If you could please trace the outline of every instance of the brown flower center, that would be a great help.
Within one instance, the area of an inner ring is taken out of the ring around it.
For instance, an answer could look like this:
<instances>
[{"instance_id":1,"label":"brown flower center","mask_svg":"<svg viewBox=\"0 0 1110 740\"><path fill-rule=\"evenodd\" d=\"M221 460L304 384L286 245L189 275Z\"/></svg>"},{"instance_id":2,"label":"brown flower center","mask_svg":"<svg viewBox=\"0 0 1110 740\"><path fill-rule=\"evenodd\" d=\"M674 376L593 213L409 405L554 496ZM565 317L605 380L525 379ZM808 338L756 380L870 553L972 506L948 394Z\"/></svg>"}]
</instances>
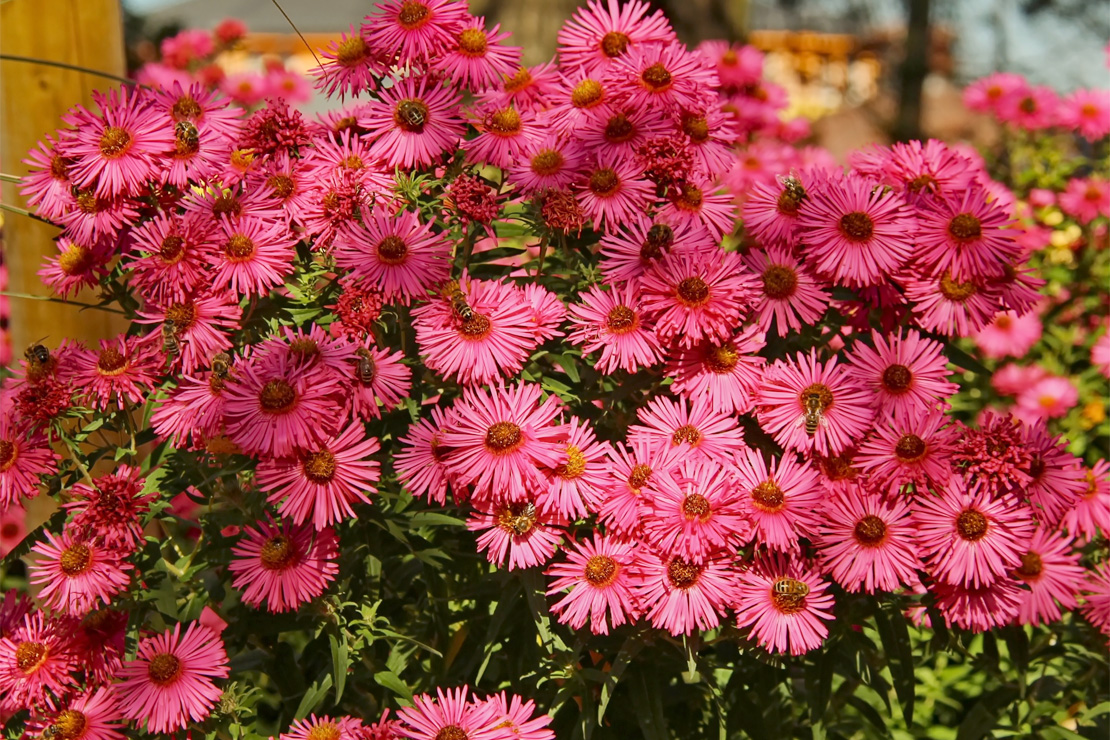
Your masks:
<instances>
[{"instance_id":1,"label":"brown flower center","mask_svg":"<svg viewBox=\"0 0 1110 740\"><path fill-rule=\"evenodd\" d=\"M699 212L703 204L704 198L703 192L699 187L687 182L682 185L681 189L671 200L679 209L691 212Z\"/></svg>"},{"instance_id":2,"label":"brown flower center","mask_svg":"<svg viewBox=\"0 0 1110 740\"><path fill-rule=\"evenodd\" d=\"M68 176L65 158L58 154L54 154L51 159L50 171L53 178L59 180L64 180L68 179Z\"/></svg>"},{"instance_id":3,"label":"brown flower center","mask_svg":"<svg viewBox=\"0 0 1110 740\"><path fill-rule=\"evenodd\" d=\"M981 539L987 534L989 523L987 518L981 513L973 509L966 509L958 515L956 524L957 532L962 539L973 542Z\"/></svg>"},{"instance_id":4,"label":"brown flower center","mask_svg":"<svg viewBox=\"0 0 1110 740\"><path fill-rule=\"evenodd\" d=\"M185 253L185 242L184 238L178 235L171 234L166 236L162 242L159 251L159 256L164 263L169 264L175 264L181 260Z\"/></svg>"},{"instance_id":5,"label":"brown flower center","mask_svg":"<svg viewBox=\"0 0 1110 740\"><path fill-rule=\"evenodd\" d=\"M771 264L765 269L761 277L765 295L774 300L784 300L794 295L798 285L798 277L794 269L788 266Z\"/></svg>"},{"instance_id":6,"label":"brown flower center","mask_svg":"<svg viewBox=\"0 0 1110 740\"><path fill-rule=\"evenodd\" d=\"M95 263L93 252L84 246L71 243L59 257L58 264L63 273L68 276L75 276L82 275L91 270Z\"/></svg>"},{"instance_id":7,"label":"brown flower center","mask_svg":"<svg viewBox=\"0 0 1110 740\"><path fill-rule=\"evenodd\" d=\"M174 322L175 329L179 336L193 325L196 319L196 306L191 302L185 303L172 303L165 313L165 318Z\"/></svg>"},{"instance_id":8,"label":"brown flower center","mask_svg":"<svg viewBox=\"0 0 1110 740\"><path fill-rule=\"evenodd\" d=\"M629 487L637 491L645 486L650 479L652 474L652 468L645 464L637 464L632 469L627 480Z\"/></svg>"},{"instance_id":9,"label":"brown flower center","mask_svg":"<svg viewBox=\"0 0 1110 740\"><path fill-rule=\"evenodd\" d=\"M854 479L858 475L858 471L851 465L851 458L846 454L842 454L834 457L821 458L820 462L821 468L827 478L834 481Z\"/></svg>"},{"instance_id":10,"label":"brown flower center","mask_svg":"<svg viewBox=\"0 0 1110 740\"><path fill-rule=\"evenodd\" d=\"M925 455L927 451L927 445L919 436L912 434L903 434L895 445L895 454L902 461L908 463L916 462L922 459Z\"/></svg>"},{"instance_id":11,"label":"brown flower center","mask_svg":"<svg viewBox=\"0 0 1110 740\"><path fill-rule=\"evenodd\" d=\"M128 363L126 356L121 353L114 347L109 347L100 351L97 366L98 370L101 375L112 376L117 376L121 374L126 370Z\"/></svg>"},{"instance_id":12,"label":"brown flower center","mask_svg":"<svg viewBox=\"0 0 1110 740\"><path fill-rule=\"evenodd\" d=\"M404 262L408 253L408 248L404 240L395 235L388 235L377 244L377 253L380 261L389 265L397 265Z\"/></svg>"},{"instance_id":13,"label":"brown flower center","mask_svg":"<svg viewBox=\"0 0 1110 740\"><path fill-rule=\"evenodd\" d=\"M340 65L349 67L358 65L370 55L370 48L361 35L354 35L345 39L337 46L336 53L336 60Z\"/></svg>"},{"instance_id":14,"label":"brown flower center","mask_svg":"<svg viewBox=\"0 0 1110 740\"><path fill-rule=\"evenodd\" d=\"M684 133L695 143L701 143L709 139L709 129L707 121L704 116L688 114L683 114L682 121L682 128Z\"/></svg>"},{"instance_id":15,"label":"brown flower center","mask_svg":"<svg viewBox=\"0 0 1110 740\"><path fill-rule=\"evenodd\" d=\"M529 69L522 67L515 72L513 76L507 79L504 84L504 88L505 92L510 94L518 92L530 86L534 80Z\"/></svg>"},{"instance_id":16,"label":"brown flower center","mask_svg":"<svg viewBox=\"0 0 1110 740\"><path fill-rule=\"evenodd\" d=\"M530 165L532 172L540 176L550 176L558 173L562 170L565 163L565 159L562 153L556 150L550 149L543 149L532 157Z\"/></svg>"},{"instance_id":17,"label":"brown flower center","mask_svg":"<svg viewBox=\"0 0 1110 740\"><path fill-rule=\"evenodd\" d=\"M657 93L664 91L670 87L672 83L672 75L662 63L655 63L645 69L641 75L642 80L648 88Z\"/></svg>"},{"instance_id":18,"label":"brown flower center","mask_svg":"<svg viewBox=\"0 0 1110 740\"><path fill-rule=\"evenodd\" d=\"M234 194L228 193L222 193L216 197L213 203L213 213L217 215L232 215L237 216L241 214L242 208L238 198Z\"/></svg>"},{"instance_id":19,"label":"brown flower center","mask_svg":"<svg viewBox=\"0 0 1110 740\"><path fill-rule=\"evenodd\" d=\"M66 576L73 577L77 576L88 570L92 562L92 554L88 546L83 543L75 543L63 551L60 558L60 567L62 571Z\"/></svg>"},{"instance_id":20,"label":"brown flower center","mask_svg":"<svg viewBox=\"0 0 1110 740\"><path fill-rule=\"evenodd\" d=\"M87 724L87 719L85 714L77 710L67 709L59 713L53 720L51 724L55 730L51 740L78 740L84 735Z\"/></svg>"},{"instance_id":21,"label":"brown flower center","mask_svg":"<svg viewBox=\"0 0 1110 740\"><path fill-rule=\"evenodd\" d=\"M615 58L624 54L631 41L630 37L623 33L615 31L612 31L605 34L600 42L599 47L603 54L609 58Z\"/></svg>"},{"instance_id":22,"label":"brown flower center","mask_svg":"<svg viewBox=\"0 0 1110 740\"><path fill-rule=\"evenodd\" d=\"M616 305L609 311L606 322L607 327L611 333L618 334L624 334L634 330L639 326L638 318L634 311L629 307L622 305Z\"/></svg>"},{"instance_id":23,"label":"brown flower center","mask_svg":"<svg viewBox=\"0 0 1110 740\"><path fill-rule=\"evenodd\" d=\"M586 579L593 587L600 588L610 585L616 580L620 568L618 563L608 556L602 555L595 555L587 562L584 573Z\"/></svg>"},{"instance_id":24,"label":"brown flower center","mask_svg":"<svg viewBox=\"0 0 1110 740\"><path fill-rule=\"evenodd\" d=\"M671 585L677 588L685 590L690 588L697 583L701 572L701 567L693 563L691 563L681 558L675 558L669 564L667 570L667 575Z\"/></svg>"},{"instance_id":25,"label":"brown flower center","mask_svg":"<svg viewBox=\"0 0 1110 740\"><path fill-rule=\"evenodd\" d=\"M176 100L172 107L171 112L172 116L176 121L187 120L196 120L203 112L201 106L190 94L186 94Z\"/></svg>"},{"instance_id":26,"label":"brown flower center","mask_svg":"<svg viewBox=\"0 0 1110 740\"><path fill-rule=\"evenodd\" d=\"M826 385L817 383L818 384L812 384L802 391L799 397L803 409L808 409L811 402L815 402L819 406L819 410L823 413L833 406L834 399L830 390Z\"/></svg>"},{"instance_id":27,"label":"brown flower center","mask_svg":"<svg viewBox=\"0 0 1110 740\"><path fill-rule=\"evenodd\" d=\"M937 182L930 174L921 174L908 183L908 189L912 192L919 193L924 190L935 191Z\"/></svg>"},{"instance_id":28,"label":"brown flower center","mask_svg":"<svg viewBox=\"0 0 1110 740\"><path fill-rule=\"evenodd\" d=\"M961 213L954 217L951 221L948 227L949 232L957 241L968 241L977 239L982 235L981 222L977 217L969 213Z\"/></svg>"},{"instance_id":29,"label":"brown flower center","mask_svg":"<svg viewBox=\"0 0 1110 740\"><path fill-rule=\"evenodd\" d=\"M15 652L16 665L19 671L28 676L35 672L45 662L49 655L49 647L43 643L25 641L18 645Z\"/></svg>"},{"instance_id":30,"label":"brown flower center","mask_svg":"<svg viewBox=\"0 0 1110 740\"><path fill-rule=\"evenodd\" d=\"M688 307L694 308L699 307L705 304L709 301L710 293L709 285L699 276L691 276L680 281L676 287L676 296L681 303Z\"/></svg>"},{"instance_id":31,"label":"brown flower center","mask_svg":"<svg viewBox=\"0 0 1110 740\"><path fill-rule=\"evenodd\" d=\"M464 339L471 341L479 341L483 339L490 333L492 326L490 321L485 315L474 312L470 318L464 320L459 327L459 335Z\"/></svg>"},{"instance_id":32,"label":"brown flower center","mask_svg":"<svg viewBox=\"0 0 1110 740\"><path fill-rule=\"evenodd\" d=\"M397 126L404 131L412 133L422 133L428 120L429 108L425 103L418 99L404 99L397 104L394 114L394 121Z\"/></svg>"},{"instance_id":33,"label":"brown flower center","mask_svg":"<svg viewBox=\"0 0 1110 740\"><path fill-rule=\"evenodd\" d=\"M84 213L89 215L96 214L99 209L99 202L92 190L79 191L76 197L76 201L79 209Z\"/></svg>"},{"instance_id":34,"label":"brown flower center","mask_svg":"<svg viewBox=\"0 0 1110 740\"><path fill-rule=\"evenodd\" d=\"M622 111L609 118L604 131L604 135L607 141L611 143L623 143L632 139L636 133L636 127L627 117Z\"/></svg>"},{"instance_id":35,"label":"brown flower center","mask_svg":"<svg viewBox=\"0 0 1110 740\"><path fill-rule=\"evenodd\" d=\"M152 658L148 666L148 677L156 684L160 686L169 686L178 680L182 674L184 668L180 660L174 655L167 653L159 653Z\"/></svg>"},{"instance_id":36,"label":"brown flower center","mask_svg":"<svg viewBox=\"0 0 1110 740\"><path fill-rule=\"evenodd\" d=\"M874 229L874 225L873 221L869 215L865 213L856 211L845 215L840 219L839 226L840 232L847 238L856 242L866 242L872 237Z\"/></svg>"},{"instance_id":37,"label":"brown flower center","mask_svg":"<svg viewBox=\"0 0 1110 740\"><path fill-rule=\"evenodd\" d=\"M580 448L575 445L568 445L567 450L567 461L557 466L554 472L560 477L566 479L574 479L579 477L585 472L587 461Z\"/></svg>"},{"instance_id":38,"label":"brown flower center","mask_svg":"<svg viewBox=\"0 0 1110 740\"><path fill-rule=\"evenodd\" d=\"M232 235L224 245L224 251L228 261L233 263L249 261L255 252L255 244L250 238L243 234L236 234Z\"/></svg>"},{"instance_id":39,"label":"brown flower center","mask_svg":"<svg viewBox=\"0 0 1110 740\"><path fill-rule=\"evenodd\" d=\"M523 444L523 436L521 428L513 422L501 421L490 426L487 431L485 439L485 447L491 452L497 455L505 454L514 451Z\"/></svg>"},{"instance_id":40,"label":"brown flower center","mask_svg":"<svg viewBox=\"0 0 1110 740\"><path fill-rule=\"evenodd\" d=\"M701 438L701 434L698 429L691 425L684 425L675 430L672 436L672 444L676 445L687 443L692 446L697 446Z\"/></svg>"},{"instance_id":41,"label":"brown flower center","mask_svg":"<svg viewBox=\"0 0 1110 740\"><path fill-rule=\"evenodd\" d=\"M1037 553L1029 551L1021 556L1021 565L1014 571L1014 575L1023 581L1035 580L1039 577L1043 570L1043 560Z\"/></svg>"},{"instance_id":42,"label":"brown flower center","mask_svg":"<svg viewBox=\"0 0 1110 740\"><path fill-rule=\"evenodd\" d=\"M439 730L435 736L434 740L470 740L466 731L457 725L447 725Z\"/></svg>"},{"instance_id":43,"label":"brown flower center","mask_svg":"<svg viewBox=\"0 0 1110 740\"><path fill-rule=\"evenodd\" d=\"M711 513L711 506L707 499L701 495L696 493L686 496L682 505L682 511L685 518L689 521L696 519L700 522L703 523L709 520Z\"/></svg>"},{"instance_id":44,"label":"brown flower center","mask_svg":"<svg viewBox=\"0 0 1110 740\"><path fill-rule=\"evenodd\" d=\"M296 564L298 557L297 549L293 541L282 535L277 535L267 540L261 548L259 556L262 565L266 570L277 571L284 570Z\"/></svg>"},{"instance_id":45,"label":"brown flower center","mask_svg":"<svg viewBox=\"0 0 1110 740\"><path fill-rule=\"evenodd\" d=\"M1032 480L1031 482L1037 482L1045 472L1047 468L1046 462L1040 453L1034 453L1030 461L1029 468L1029 474Z\"/></svg>"},{"instance_id":46,"label":"brown flower center","mask_svg":"<svg viewBox=\"0 0 1110 740\"><path fill-rule=\"evenodd\" d=\"M487 48L487 38L485 34L482 30L475 28L469 28L462 31L458 36L458 50L465 55L471 57L480 57L485 55Z\"/></svg>"},{"instance_id":47,"label":"brown flower center","mask_svg":"<svg viewBox=\"0 0 1110 740\"><path fill-rule=\"evenodd\" d=\"M283 414L292 410L296 402L297 393L294 387L282 378L267 381L259 393L259 400L262 411L272 414Z\"/></svg>"},{"instance_id":48,"label":"brown flower center","mask_svg":"<svg viewBox=\"0 0 1110 740\"><path fill-rule=\"evenodd\" d=\"M906 366L899 364L891 364L882 372L881 381L884 389L888 392L894 394L900 394L908 392L911 388L913 377L912 371Z\"/></svg>"},{"instance_id":49,"label":"brown flower center","mask_svg":"<svg viewBox=\"0 0 1110 740\"><path fill-rule=\"evenodd\" d=\"M5 472L13 466L18 456L18 449L15 444L7 440L0 439L0 472Z\"/></svg>"},{"instance_id":50,"label":"brown flower center","mask_svg":"<svg viewBox=\"0 0 1110 740\"><path fill-rule=\"evenodd\" d=\"M940 291L948 300L956 302L964 302L973 296L977 293L977 289L974 283L970 281L961 283L956 281L951 277L950 273L946 272L942 277L939 283L939 287Z\"/></svg>"},{"instance_id":51,"label":"brown flower center","mask_svg":"<svg viewBox=\"0 0 1110 740\"><path fill-rule=\"evenodd\" d=\"M595 80L587 78L578 83L572 92L571 98L572 106L579 108L589 108L598 104L603 100L604 92L602 85Z\"/></svg>"},{"instance_id":52,"label":"brown flower center","mask_svg":"<svg viewBox=\"0 0 1110 740\"><path fill-rule=\"evenodd\" d=\"M521 503L511 503L497 513L497 519L498 527L507 532L518 537L522 537L528 534L536 524L536 513L534 505Z\"/></svg>"},{"instance_id":53,"label":"brown flower center","mask_svg":"<svg viewBox=\"0 0 1110 740\"><path fill-rule=\"evenodd\" d=\"M520 116L516 110L512 107L507 107L496 111L487 117L486 124L488 130L496 135L505 136L513 136L520 132L522 124Z\"/></svg>"},{"instance_id":54,"label":"brown flower center","mask_svg":"<svg viewBox=\"0 0 1110 740\"><path fill-rule=\"evenodd\" d=\"M620 179L614 170L610 168L601 168L594 171L591 175L589 181L589 186L590 190L599 196L604 197L612 196L620 188Z\"/></svg>"},{"instance_id":55,"label":"brown flower center","mask_svg":"<svg viewBox=\"0 0 1110 740\"><path fill-rule=\"evenodd\" d=\"M112 126L107 126L101 136L99 144L99 149L103 157L107 159L113 159L121 156L127 153L131 146L132 142L132 136L125 130L121 128Z\"/></svg>"},{"instance_id":56,"label":"brown flower center","mask_svg":"<svg viewBox=\"0 0 1110 740\"><path fill-rule=\"evenodd\" d=\"M768 479L756 485L751 491L751 496L753 503L761 510L767 512L773 512L777 511L783 507L785 502L785 496L782 490L773 479Z\"/></svg>"},{"instance_id":57,"label":"brown flower center","mask_svg":"<svg viewBox=\"0 0 1110 740\"><path fill-rule=\"evenodd\" d=\"M718 374L723 374L731 372L739 362L739 352L730 342L720 346L711 346L707 351L704 358L704 365L711 371Z\"/></svg>"},{"instance_id":58,"label":"brown flower center","mask_svg":"<svg viewBox=\"0 0 1110 740\"><path fill-rule=\"evenodd\" d=\"M274 174L268 178L267 185L278 199L286 200L292 196L296 189L295 181L289 176L282 174Z\"/></svg>"},{"instance_id":59,"label":"brown flower center","mask_svg":"<svg viewBox=\"0 0 1110 740\"><path fill-rule=\"evenodd\" d=\"M418 29L428 22L431 15L430 9L425 3L412 0L408 0L403 3L398 16L398 21L404 29L410 31Z\"/></svg>"},{"instance_id":60,"label":"brown flower center","mask_svg":"<svg viewBox=\"0 0 1110 740\"><path fill-rule=\"evenodd\" d=\"M674 244L674 233L672 227L666 224L655 224L648 230L640 251L641 260L648 261L657 259Z\"/></svg>"},{"instance_id":61,"label":"brown flower center","mask_svg":"<svg viewBox=\"0 0 1110 740\"><path fill-rule=\"evenodd\" d=\"M302 467L306 478L317 485L325 485L333 481L337 468L336 458L333 453L325 449L302 455Z\"/></svg>"},{"instance_id":62,"label":"brown flower center","mask_svg":"<svg viewBox=\"0 0 1110 740\"><path fill-rule=\"evenodd\" d=\"M854 537L859 544L865 547L877 547L883 540L886 533L886 525L882 519L873 515L868 515L857 521L854 531Z\"/></svg>"}]
</instances>

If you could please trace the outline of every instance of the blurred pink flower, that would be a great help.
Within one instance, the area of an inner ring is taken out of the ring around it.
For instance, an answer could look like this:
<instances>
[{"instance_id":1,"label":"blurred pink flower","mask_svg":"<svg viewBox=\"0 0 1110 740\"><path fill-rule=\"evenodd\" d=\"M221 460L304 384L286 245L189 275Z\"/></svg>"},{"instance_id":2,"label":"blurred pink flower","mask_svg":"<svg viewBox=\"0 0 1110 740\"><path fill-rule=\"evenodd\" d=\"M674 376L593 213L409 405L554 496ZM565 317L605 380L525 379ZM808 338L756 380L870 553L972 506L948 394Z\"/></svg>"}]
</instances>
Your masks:
<instances>
[{"instance_id":1,"label":"blurred pink flower","mask_svg":"<svg viewBox=\"0 0 1110 740\"><path fill-rule=\"evenodd\" d=\"M998 393L1004 396L1015 396L1048 376L1048 372L1038 365L1021 366L1016 364L1007 364L999 369L992 375L991 384Z\"/></svg>"},{"instance_id":2,"label":"blurred pink flower","mask_svg":"<svg viewBox=\"0 0 1110 740\"><path fill-rule=\"evenodd\" d=\"M1018 394L1014 415L1026 423L1032 423L1039 419L1062 417L1078 403L1078 391L1072 381L1066 378L1050 376L1039 381Z\"/></svg>"},{"instance_id":3,"label":"blurred pink flower","mask_svg":"<svg viewBox=\"0 0 1110 740\"><path fill-rule=\"evenodd\" d=\"M1004 311L996 314L990 323L971 335L978 347L986 357L997 359L1007 356L1022 357L1038 342L1042 334L1042 326L1039 314L1034 310L1019 316L1015 311Z\"/></svg>"}]
</instances>

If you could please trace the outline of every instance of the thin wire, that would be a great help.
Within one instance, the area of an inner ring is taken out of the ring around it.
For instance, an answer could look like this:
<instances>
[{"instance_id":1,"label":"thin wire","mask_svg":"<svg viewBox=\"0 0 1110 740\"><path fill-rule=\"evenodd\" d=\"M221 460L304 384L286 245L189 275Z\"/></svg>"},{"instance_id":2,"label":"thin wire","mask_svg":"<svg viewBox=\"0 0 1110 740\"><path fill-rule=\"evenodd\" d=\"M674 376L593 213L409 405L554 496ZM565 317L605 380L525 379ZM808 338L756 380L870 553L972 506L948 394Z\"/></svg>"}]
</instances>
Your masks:
<instances>
[{"instance_id":1,"label":"thin wire","mask_svg":"<svg viewBox=\"0 0 1110 740\"><path fill-rule=\"evenodd\" d=\"M127 85L136 86L140 84L134 80L108 73L62 62L5 54L0 54L0 60L36 64L55 67L80 72L91 75L113 80Z\"/></svg>"},{"instance_id":2,"label":"thin wire","mask_svg":"<svg viewBox=\"0 0 1110 740\"><path fill-rule=\"evenodd\" d=\"M278 9L289 24L297 34L313 56L319 67L323 70L323 66L319 58L316 54L314 49L308 43L304 36L290 18L286 12L276 0L271 0L274 5Z\"/></svg>"}]
</instances>

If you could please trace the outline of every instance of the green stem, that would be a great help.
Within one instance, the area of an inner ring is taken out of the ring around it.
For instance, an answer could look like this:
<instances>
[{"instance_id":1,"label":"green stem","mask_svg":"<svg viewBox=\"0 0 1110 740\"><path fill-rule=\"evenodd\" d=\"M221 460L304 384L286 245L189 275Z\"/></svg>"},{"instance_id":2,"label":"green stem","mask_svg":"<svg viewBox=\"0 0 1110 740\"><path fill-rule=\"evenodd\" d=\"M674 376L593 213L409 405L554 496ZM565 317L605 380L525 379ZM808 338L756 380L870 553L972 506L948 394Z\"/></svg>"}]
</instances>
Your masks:
<instances>
[{"instance_id":1,"label":"green stem","mask_svg":"<svg viewBox=\"0 0 1110 740\"><path fill-rule=\"evenodd\" d=\"M140 83L128 78L76 65L56 61L5 54L0 54L0 60L49 66L79 72L113 80L129 86L140 86Z\"/></svg>"},{"instance_id":2,"label":"green stem","mask_svg":"<svg viewBox=\"0 0 1110 740\"><path fill-rule=\"evenodd\" d=\"M103 305L85 303L47 296L41 296L30 294L5 291L0 291L0 296L58 303L80 307L82 310L89 309L94 309L122 315L127 315L124 311L107 307Z\"/></svg>"},{"instance_id":3,"label":"green stem","mask_svg":"<svg viewBox=\"0 0 1110 740\"><path fill-rule=\"evenodd\" d=\"M20 184L23 179L17 176L5 173L0 172L0 181L8 182L16 184Z\"/></svg>"},{"instance_id":4,"label":"green stem","mask_svg":"<svg viewBox=\"0 0 1110 740\"><path fill-rule=\"evenodd\" d=\"M62 226L29 211L9 204L0 203L0 209L8 211L16 214L25 216L57 228L62 228Z\"/></svg>"}]
</instances>

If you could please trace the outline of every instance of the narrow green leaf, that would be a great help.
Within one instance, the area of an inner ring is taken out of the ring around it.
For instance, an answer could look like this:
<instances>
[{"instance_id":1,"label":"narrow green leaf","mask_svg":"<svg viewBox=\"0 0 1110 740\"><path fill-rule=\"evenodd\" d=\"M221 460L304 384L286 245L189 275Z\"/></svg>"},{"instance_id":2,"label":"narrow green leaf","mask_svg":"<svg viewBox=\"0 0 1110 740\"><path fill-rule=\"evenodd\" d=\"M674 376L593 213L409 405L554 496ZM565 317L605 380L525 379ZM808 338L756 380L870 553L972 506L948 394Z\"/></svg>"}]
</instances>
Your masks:
<instances>
[{"instance_id":1,"label":"narrow green leaf","mask_svg":"<svg viewBox=\"0 0 1110 740\"><path fill-rule=\"evenodd\" d=\"M392 691L396 694L411 702L413 695L412 691L396 674L391 671L382 671L374 674L374 679L377 684Z\"/></svg>"},{"instance_id":2,"label":"narrow green leaf","mask_svg":"<svg viewBox=\"0 0 1110 740\"><path fill-rule=\"evenodd\" d=\"M467 523L462 519L437 512L429 511L421 511L414 514L411 519L411 523L414 528L417 527L427 525L452 526L465 527Z\"/></svg>"},{"instance_id":3,"label":"narrow green leaf","mask_svg":"<svg viewBox=\"0 0 1110 740\"><path fill-rule=\"evenodd\" d=\"M631 684L631 688L633 696L633 706L637 708L636 715L645 740L669 740L666 719L663 712L663 703L661 693L661 688L657 675L649 680L648 676L641 672Z\"/></svg>"},{"instance_id":4,"label":"narrow green leaf","mask_svg":"<svg viewBox=\"0 0 1110 740\"><path fill-rule=\"evenodd\" d=\"M625 640L612 663L611 667L605 677L601 690L597 718L597 723L601 725L609 703L618 682L632 660L644 648L644 640L638 635L631 635Z\"/></svg>"},{"instance_id":5,"label":"narrow green leaf","mask_svg":"<svg viewBox=\"0 0 1110 740\"><path fill-rule=\"evenodd\" d=\"M980 362L959 347L949 342L945 342L943 351L951 363L965 370L971 371L989 377L993 373Z\"/></svg>"},{"instance_id":6,"label":"narrow green leaf","mask_svg":"<svg viewBox=\"0 0 1110 740\"><path fill-rule=\"evenodd\" d=\"M338 637L334 635L329 635L332 658L335 689L335 704L338 705L343 696L349 663L349 648L345 634L341 633Z\"/></svg>"},{"instance_id":7,"label":"narrow green leaf","mask_svg":"<svg viewBox=\"0 0 1110 740\"><path fill-rule=\"evenodd\" d=\"M302 719L315 710L324 696L332 688L332 679L331 675L325 675L322 680L315 681L307 690L296 710L293 719L296 720Z\"/></svg>"},{"instance_id":8,"label":"narrow green leaf","mask_svg":"<svg viewBox=\"0 0 1110 740\"><path fill-rule=\"evenodd\" d=\"M895 691L901 705L903 717L908 727L912 726L915 702L915 684L913 654L905 618L900 609L890 609L889 616L886 609L878 609L875 614L875 619Z\"/></svg>"}]
</instances>

